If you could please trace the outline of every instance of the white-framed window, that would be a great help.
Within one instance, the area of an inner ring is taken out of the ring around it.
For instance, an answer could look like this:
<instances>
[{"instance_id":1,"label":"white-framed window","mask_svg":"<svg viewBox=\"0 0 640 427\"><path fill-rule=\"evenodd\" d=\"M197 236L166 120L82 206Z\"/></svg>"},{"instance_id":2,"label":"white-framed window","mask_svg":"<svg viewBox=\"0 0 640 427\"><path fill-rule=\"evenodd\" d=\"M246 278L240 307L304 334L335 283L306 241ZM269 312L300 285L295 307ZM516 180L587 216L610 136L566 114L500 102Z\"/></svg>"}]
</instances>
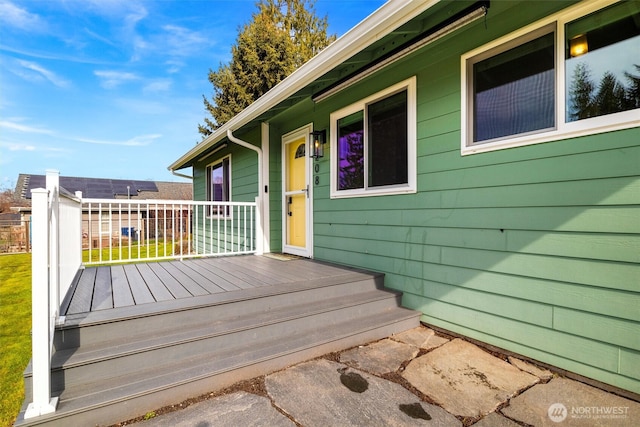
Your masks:
<instances>
[{"instance_id":1,"label":"white-framed window","mask_svg":"<svg viewBox=\"0 0 640 427\"><path fill-rule=\"evenodd\" d=\"M461 59L462 91L462 140L461 144L462 154L470 154L640 126L640 3L635 1L595 0L583 2L465 54Z\"/></svg>"},{"instance_id":2,"label":"white-framed window","mask_svg":"<svg viewBox=\"0 0 640 427\"><path fill-rule=\"evenodd\" d=\"M384 195L416 192L416 80L415 76L335 112L330 115L331 173L331 198Z\"/></svg>"},{"instance_id":3,"label":"white-framed window","mask_svg":"<svg viewBox=\"0 0 640 427\"><path fill-rule=\"evenodd\" d=\"M109 211L103 211L101 212L100 223L100 234L103 235L111 235L112 222L111 221L111 212Z\"/></svg>"},{"instance_id":4,"label":"white-framed window","mask_svg":"<svg viewBox=\"0 0 640 427\"><path fill-rule=\"evenodd\" d=\"M222 202L227 202L231 201L231 157L227 156L215 162L210 164L206 168L206 187L207 201ZM216 206L209 209L208 216L224 216L228 215L229 211L228 207Z\"/></svg>"}]
</instances>

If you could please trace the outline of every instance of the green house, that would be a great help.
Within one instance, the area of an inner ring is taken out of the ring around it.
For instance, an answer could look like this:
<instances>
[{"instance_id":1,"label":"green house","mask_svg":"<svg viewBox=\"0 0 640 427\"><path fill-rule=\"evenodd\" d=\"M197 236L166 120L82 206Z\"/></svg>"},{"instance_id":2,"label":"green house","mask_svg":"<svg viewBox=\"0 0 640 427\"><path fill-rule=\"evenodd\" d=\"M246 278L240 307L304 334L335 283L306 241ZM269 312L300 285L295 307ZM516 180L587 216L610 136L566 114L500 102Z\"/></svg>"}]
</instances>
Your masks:
<instances>
[{"instance_id":1,"label":"green house","mask_svg":"<svg viewBox=\"0 0 640 427\"><path fill-rule=\"evenodd\" d=\"M390 1L168 167L175 172L192 167L195 200L258 201L261 229L256 235L260 251L286 253L384 272L386 286L403 292L403 305L421 311L423 322L633 393L640 391L640 5L639 1ZM211 214L220 222L230 220L221 212Z\"/></svg>"}]
</instances>

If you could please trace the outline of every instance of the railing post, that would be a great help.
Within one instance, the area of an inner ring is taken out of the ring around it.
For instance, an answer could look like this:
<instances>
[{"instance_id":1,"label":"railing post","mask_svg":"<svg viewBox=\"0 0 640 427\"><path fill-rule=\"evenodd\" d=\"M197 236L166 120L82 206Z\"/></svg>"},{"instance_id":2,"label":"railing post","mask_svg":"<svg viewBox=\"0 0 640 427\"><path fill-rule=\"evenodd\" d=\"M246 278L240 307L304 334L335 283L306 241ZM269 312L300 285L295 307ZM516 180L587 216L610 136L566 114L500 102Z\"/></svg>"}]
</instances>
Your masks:
<instances>
[{"instance_id":1,"label":"railing post","mask_svg":"<svg viewBox=\"0 0 640 427\"><path fill-rule=\"evenodd\" d=\"M59 242L59 223L60 219L59 196L59 172L55 170L46 170L46 186L49 196L50 215L48 231L49 233L49 265L50 301L50 313L54 320L58 318L58 312L60 304L60 274L59 251L60 247Z\"/></svg>"},{"instance_id":2,"label":"railing post","mask_svg":"<svg viewBox=\"0 0 640 427\"><path fill-rule=\"evenodd\" d=\"M25 419L31 418L54 412L57 405L58 397L51 399L50 352L50 298L48 265L49 261L48 200L48 191L44 189L33 189L32 194L32 234L33 238L32 247L32 387L33 401L29 404L25 414Z\"/></svg>"},{"instance_id":3,"label":"railing post","mask_svg":"<svg viewBox=\"0 0 640 427\"><path fill-rule=\"evenodd\" d=\"M255 222L256 232L256 255L263 255L264 241L264 234L262 220L262 199L259 195L255 199L255 209L256 213L255 218L256 218Z\"/></svg>"}]
</instances>

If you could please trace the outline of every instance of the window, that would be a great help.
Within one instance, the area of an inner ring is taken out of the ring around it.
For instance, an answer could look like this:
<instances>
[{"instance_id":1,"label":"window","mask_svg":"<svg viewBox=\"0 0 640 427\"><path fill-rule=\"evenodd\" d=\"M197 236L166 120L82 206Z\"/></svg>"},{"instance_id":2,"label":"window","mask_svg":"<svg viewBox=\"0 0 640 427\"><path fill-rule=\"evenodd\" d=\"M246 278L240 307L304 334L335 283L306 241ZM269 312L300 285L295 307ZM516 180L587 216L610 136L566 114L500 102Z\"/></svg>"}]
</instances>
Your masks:
<instances>
[{"instance_id":1,"label":"window","mask_svg":"<svg viewBox=\"0 0 640 427\"><path fill-rule=\"evenodd\" d=\"M223 159L206 167L207 189L207 200L217 202L228 202L231 200L230 191L230 157L226 157ZM224 215L228 214L228 207L224 208L219 206L209 208L209 215Z\"/></svg>"},{"instance_id":2,"label":"window","mask_svg":"<svg viewBox=\"0 0 640 427\"><path fill-rule=\"evenodd\" d=\"M462 153L467 154L614 130L638 125L638 110L640 106L640 58L636 53L640 46L640 4L630 1L614 2L607 0L599 0L576 6L467 54L462 57L463 101L462 114Z\"/></svg>"},{"instance_id":3,"label":"window","mask_svg":"<svg viewBox=\"0 0 640 427\"><path fill-rule=\"evenodd\" d=\"M363 196L415 192L416 122L415 77L331 114L331 197Z\"/></svg>"}]
</instances>

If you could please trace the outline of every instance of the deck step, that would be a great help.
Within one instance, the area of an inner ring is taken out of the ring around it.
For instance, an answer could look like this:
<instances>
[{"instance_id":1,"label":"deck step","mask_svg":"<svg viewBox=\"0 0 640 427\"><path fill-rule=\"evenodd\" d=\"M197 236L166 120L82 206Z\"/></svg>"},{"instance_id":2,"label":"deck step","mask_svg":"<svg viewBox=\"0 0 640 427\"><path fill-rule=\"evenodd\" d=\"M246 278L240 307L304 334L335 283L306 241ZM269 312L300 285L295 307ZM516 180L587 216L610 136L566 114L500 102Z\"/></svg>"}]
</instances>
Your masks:
<instances>
[{"instance_id":1,"label":"deck step","mask_svg":"<svg viewBox=\"0 0 640 427\"><path fill-rule=\"evenodd\" d=\"M418 326L420 313L399 307L400 293L382 289L383 275L353 271L343 276L268 286L158 304L142 305L122 310L115 309L68 317L65 325L56 331L52 376L52 390L61 400L55 413L27 420L20 414L15 426L56 425L110 425L186 399L223 388L238 381L269 373L320 355L358 345ZM25 374L26 402L30 401L31 375L28 368Z\"/></svg>"}]
</instances>

